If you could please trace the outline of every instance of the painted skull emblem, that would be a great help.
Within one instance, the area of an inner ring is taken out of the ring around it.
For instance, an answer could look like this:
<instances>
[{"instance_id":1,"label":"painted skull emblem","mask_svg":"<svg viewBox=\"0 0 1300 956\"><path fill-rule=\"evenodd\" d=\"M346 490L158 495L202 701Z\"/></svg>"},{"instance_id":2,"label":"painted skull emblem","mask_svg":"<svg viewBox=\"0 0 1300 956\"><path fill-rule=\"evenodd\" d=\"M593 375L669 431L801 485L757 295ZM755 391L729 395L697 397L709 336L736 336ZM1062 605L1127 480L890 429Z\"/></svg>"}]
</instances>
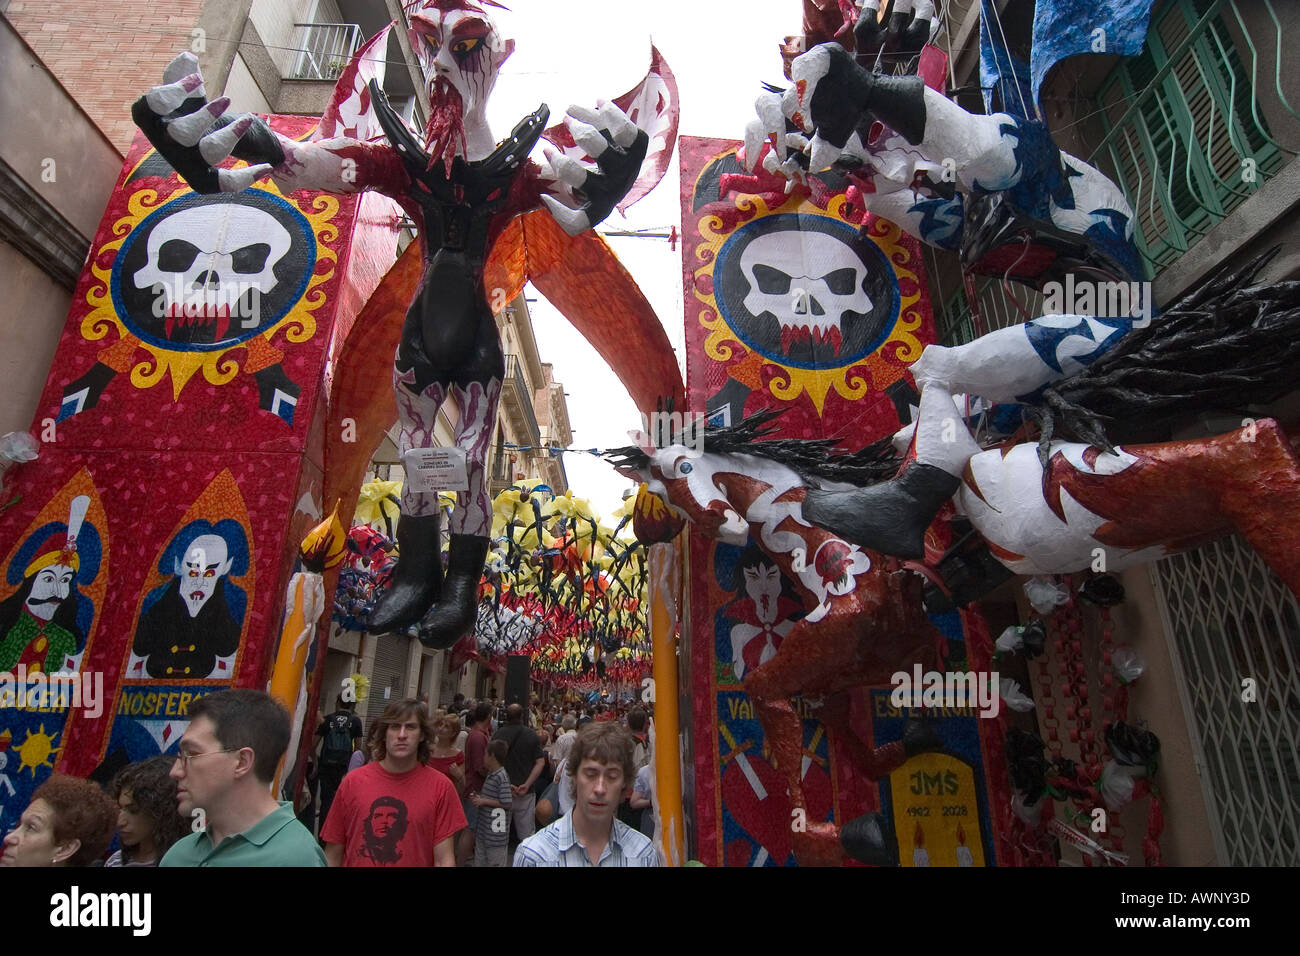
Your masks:
<instances>
[{"instance_id":1,"label":"painted skull emblem","mask_svg":"<svg viewBox=\"0 0 1300 956\"><path fill-rule=\"evenodd\" d=\"M155 227L148 240L148 264L133 275L136 287L160 291L164 298L164 330L168 339L174 338L178 326L192 328L191 336L198 337L200 326L211 326L212 342L225 339L232 317L250 317L260 305L260 297L271 292L278 283L273 270L292 244L289 232L267 213L251 207L228 207L221 232L206 232L212 217L207 209L191 208L164 219Z\"/></svg>"},{"instance_id":2,"label":"painted skull emblem","mask_svg":"<svg viewBox=\"0 0 1300 956\"><path fill-rule=\"evenodd\" d=\"M188 349L232 344L266 330L282 317L297 299L309 278L314 250L310 228L288 204L269 194L249 192L233 203L229 197L190 196L165 204L131 233L114 268L114 292L122 319L144 339L173 348Z\"/></svg>"},{"instance_id":3,"label":"painted skull emblem","mask_svg":"<svg viewBox=\"0 0 1300 956\"><path fill-rule=\"evenodd\" d=\"M804 368L840 368L863 358L882 343L898 313L899 294L892 269L874 242L860 237L852 226L829 217L804 214L766 216L737 229L720 250L715 275L717 301L730 327L745 344L778 364Z\"/></svg>"},{"instance_id":4,"label":"painted skull emblem","mask_svg":"<svg viewBox=\"0 0 1300 956\"><path fill-rule=\"evenodd\" d=\"M870 314L872 300L864 290L866 267L850 247L826 234L812 233L796 244L791 242L787 233L771 233L752 240L741 255L741 267L750 288L742 303L754 317L769 315L781 324L781 350L788 355L794 341L811 341L813 345L830 345L837 356L842 347L842 319L846 313Z\"/></svg>"}]
</instances>

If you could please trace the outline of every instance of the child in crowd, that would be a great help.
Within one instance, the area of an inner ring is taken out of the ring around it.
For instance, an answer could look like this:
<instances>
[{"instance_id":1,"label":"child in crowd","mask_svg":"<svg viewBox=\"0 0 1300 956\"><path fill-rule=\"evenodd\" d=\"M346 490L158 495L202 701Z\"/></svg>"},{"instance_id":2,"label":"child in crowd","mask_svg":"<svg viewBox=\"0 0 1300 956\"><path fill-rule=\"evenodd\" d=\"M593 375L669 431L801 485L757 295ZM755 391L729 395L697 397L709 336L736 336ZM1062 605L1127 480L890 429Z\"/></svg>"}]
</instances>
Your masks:
<instances>
[{"instance_id":1,"label":"child in crowd","mask_svg":"<svg viewBox=\"0 0 1300 956\"><path fill-rule=\"evenodd\" d=\"M511 786L503 765L508 753L508 745L505 740L493 740L488 744L484 759L484 766L487 772L481 793L471 795L471 800L478 809L475 831L474 867L505 867L512 802Z\"/></svg>"}]
</instances>

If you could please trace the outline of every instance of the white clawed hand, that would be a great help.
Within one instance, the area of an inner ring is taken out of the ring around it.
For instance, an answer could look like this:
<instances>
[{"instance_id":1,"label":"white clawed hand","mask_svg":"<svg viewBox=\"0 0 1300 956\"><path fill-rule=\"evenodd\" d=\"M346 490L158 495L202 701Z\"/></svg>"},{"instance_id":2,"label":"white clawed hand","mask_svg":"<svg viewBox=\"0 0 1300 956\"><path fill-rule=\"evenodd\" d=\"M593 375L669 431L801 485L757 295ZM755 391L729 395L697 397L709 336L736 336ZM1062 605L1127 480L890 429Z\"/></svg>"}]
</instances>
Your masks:
<instances>
[{"instance_id":1,"label":"white clawed hand","mask_svg":"<svg viewBox=\"0 0 1300 956\"><path fill-rule=\"evenodd\" d=\"M578 235L604 219L635 182L649 142L647 134L638 128L617 105L611 102L600 102L596 109L571 105L563 121L578 147L595 162L594 166L548 150L542 175L553 183L551 191L557 195L543 195L541 199L557 222L571 235Z\"/></svg>"},{"instance_id":2,"label":"white clawed hand","mask_svg":"<svg viewBox=\"0 0 1300 956\"><path fill-rule=\"evenodd\" d=\"M142 98L154 115L151 138L161 154L197 189L205 191L238 192L270 173L273 167L265 163L234 170L217 169L232 153L256 121L250 113L228 118L229 98L223 96L211 102L205 102L206 93L197 58L192 52L186 51L178 55L164 70L163 83L149 90ZM188 106L187 111L176 116L178 111ZM137 114L137 122L145 125ZM155 136L161 131L161 141Z\"/></svg>"}]
</instances>

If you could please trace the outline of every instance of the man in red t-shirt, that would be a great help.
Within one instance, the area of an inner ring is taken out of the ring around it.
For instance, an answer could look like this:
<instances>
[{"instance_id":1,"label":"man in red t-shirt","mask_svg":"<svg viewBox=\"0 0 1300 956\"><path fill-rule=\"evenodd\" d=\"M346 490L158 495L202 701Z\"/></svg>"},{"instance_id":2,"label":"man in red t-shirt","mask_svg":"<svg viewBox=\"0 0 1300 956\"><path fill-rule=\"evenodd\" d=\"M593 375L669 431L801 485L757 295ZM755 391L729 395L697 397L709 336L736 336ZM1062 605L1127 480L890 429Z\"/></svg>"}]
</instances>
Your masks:
<instances>
[{"instance_id":1,"label":"man in red t-shirt","mask_svg":"<svg viewBox=\"0 0 1300 956\"><path fill-rule=\"evenodd\" d=\"M427 708L417 700L409 699L389 705L371 730L370 744L376 759L344 777L320 834L330 866L455 866L453 836L467 824L457 791L445 775L428 766L433 732Z\"/></svg>"},{"instance_id":2,"label":"man in red t-shirt","mask_svg":"<svg viewBox=\"0 0 1300 956\"><path fill-rule=\"evenodd\" d=\"M465 796L462 807L468 819L477 819L477 809L470 801L470 795L482 792L487 772L484 763L491 732L492 705L482 700L470 713L471 724L465 747ZM465 867L474 856L475 828L469 825L461 834L456 849L458 864ZM475 815L470 815L471 809Z\"/></svg>"}]
</instances>

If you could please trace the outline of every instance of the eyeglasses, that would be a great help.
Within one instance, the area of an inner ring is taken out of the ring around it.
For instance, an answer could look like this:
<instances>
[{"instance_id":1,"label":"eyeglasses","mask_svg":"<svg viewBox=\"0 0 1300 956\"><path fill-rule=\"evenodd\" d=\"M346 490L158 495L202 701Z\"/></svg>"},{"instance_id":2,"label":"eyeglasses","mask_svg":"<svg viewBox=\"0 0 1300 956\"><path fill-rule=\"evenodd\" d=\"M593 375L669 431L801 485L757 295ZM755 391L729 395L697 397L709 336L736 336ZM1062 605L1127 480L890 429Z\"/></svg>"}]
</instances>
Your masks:
<instances>
[{"instance_id":1,"label":"eyeglasses","mask_svg":"<svg viewBox=\"0 0 1300 956\"><path fill-rule=\"evenodd\" d=\"M178 753L175 758L175 762L181 764L183 772L188 772L189 761L204 756L220 754L238 753L242 748L235 748L194 754Z\"/></svg>"}]
</instances>

